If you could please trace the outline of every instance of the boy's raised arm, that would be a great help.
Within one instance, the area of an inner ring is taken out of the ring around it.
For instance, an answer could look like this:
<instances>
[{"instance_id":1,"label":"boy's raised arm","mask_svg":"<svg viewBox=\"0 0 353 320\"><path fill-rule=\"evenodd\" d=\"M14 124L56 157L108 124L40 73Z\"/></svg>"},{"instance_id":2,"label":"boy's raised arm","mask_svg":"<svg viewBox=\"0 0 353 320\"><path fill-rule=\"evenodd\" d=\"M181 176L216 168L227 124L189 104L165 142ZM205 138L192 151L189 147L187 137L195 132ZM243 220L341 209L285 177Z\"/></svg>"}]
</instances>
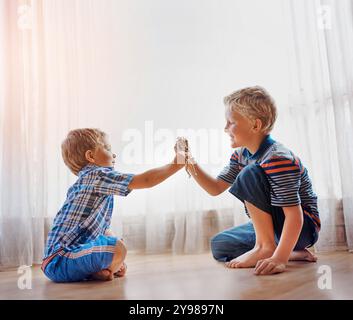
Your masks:
<instances>
[{"instance_id":1,"label":"boy's raised arm","mask_svg":"<svg viewBox=\"0 0 353 320\"><path fill-rule=\"evenodd\" d=\"M195 162L192 163L194 164L189 164L188 166L188 170L198 184L207 192L212 196L216 196L222 193L230 187L230 184L222 180L215 178L211 176L207 173Z\"/></svg>"},{"instance_id":2,"label":"boy's raised arm","mask_svg":"<svg viewBox=\"0 0 353 320\"><path fill-rule=\"evenodd\" d=\"M128 187L130 190L137 189L150 188L157 185L161 183L169 177L184 167L184 164L178 164L175 157L173 161L167 165L152 169L140 174L135 175L130 183Z\"/></svg>"},{"instance_id":3,"label":"boy's raised arm","mask_svg":"<svg viewBox=\"0 0 353 320\"><path fill-rule=\"evenodd\" d=\"M202 188L212 196L216 196L222 193L231 186L229 184L222 180L214 178L205 172L195 161L191 155L189 148L186 155L185 153L185 139L179 138L177 141L175 148L178 158L178 162L185 162L186 156L188 159L186 166L188 172Z\"/></svg>"}]
</instances>

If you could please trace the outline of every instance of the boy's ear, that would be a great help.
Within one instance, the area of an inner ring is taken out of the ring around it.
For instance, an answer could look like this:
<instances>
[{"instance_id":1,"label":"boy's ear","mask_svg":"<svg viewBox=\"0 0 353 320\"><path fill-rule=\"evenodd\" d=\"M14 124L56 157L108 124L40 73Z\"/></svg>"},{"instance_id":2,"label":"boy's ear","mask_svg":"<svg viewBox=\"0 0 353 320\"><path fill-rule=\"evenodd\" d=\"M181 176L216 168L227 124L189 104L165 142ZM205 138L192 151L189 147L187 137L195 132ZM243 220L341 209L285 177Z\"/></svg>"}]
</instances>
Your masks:
<instances>
[{"instance_id":1,"label":"boy's ear","mask_svg":"<svg viewBox=\"0 0 353 320\"><path fill-rule=\"evenodd\" d=\"M91 150L87 150L85 153L85 157L90 163L94 163L95 162L94 155L93 151Z\"/></svg>"},{"instance_id":2,"label":"boy's ear","mask_svg":"<svg viewBox=\"0 0 353 320\"><path fill-rule=\"evenodd\" d=\"M262 127L262 121L260 119L256 119L254 122L253 129L256 133L257 132L261 131Z\"/></svg>"}]
</instances>

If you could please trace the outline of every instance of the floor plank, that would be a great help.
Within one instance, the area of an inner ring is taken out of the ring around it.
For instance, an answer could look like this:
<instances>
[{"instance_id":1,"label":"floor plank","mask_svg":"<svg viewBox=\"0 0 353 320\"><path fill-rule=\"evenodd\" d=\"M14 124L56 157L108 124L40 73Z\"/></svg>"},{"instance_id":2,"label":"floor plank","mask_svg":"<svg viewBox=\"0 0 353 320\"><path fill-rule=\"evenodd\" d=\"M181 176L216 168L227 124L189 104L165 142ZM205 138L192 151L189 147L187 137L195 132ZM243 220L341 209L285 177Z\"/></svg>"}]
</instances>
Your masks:
<instances>
[{"instance_id":1,"label":"floor plank","mask_svg":"<svg viewBox=\"0 0 353 320\"><path fill-rule=\"evenodd\" d=\"M98 282L90 281L78 283L56 284L47 279L42 273L38 266L32 267L32 289L26 289L22 290L18 288L18 280L20 276L16 271L6 271L0 272L0 299L143 299L204 299L208 300L235 299L353 299L353 254L345 252L337 252L326 254L320 254L318 263L291 262L286 272L278 275L270 276L255 276L252 269L233 270L225 268L223 264L215 262L209 254L189 255L138 255L130 254L127 259L128 267L128 275L124 278L116 279L111 282ZM332 273L332 289L321 290L318 285L319 278L324 274L318 273L320 266L330 266Z\"/></svg>"}]
</instances>

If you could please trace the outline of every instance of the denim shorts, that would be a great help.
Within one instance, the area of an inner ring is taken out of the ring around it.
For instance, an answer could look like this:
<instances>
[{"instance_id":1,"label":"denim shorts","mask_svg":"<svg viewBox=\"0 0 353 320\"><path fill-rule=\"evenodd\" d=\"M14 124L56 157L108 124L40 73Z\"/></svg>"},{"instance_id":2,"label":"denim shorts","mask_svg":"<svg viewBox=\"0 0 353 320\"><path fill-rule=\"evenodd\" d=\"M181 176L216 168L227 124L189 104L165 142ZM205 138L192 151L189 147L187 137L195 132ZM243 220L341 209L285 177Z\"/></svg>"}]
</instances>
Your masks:
<instances>
[{"instance_id":1,"label":"denim shorts","mask_svg":"<svg viewBox=\"0 0 353 320\"><path fill-rule=\"evenodd\" d=\"M46 276L51 280L55 282L75 282L89 279L92 274L107 268L111 265L118 239L115 237L100 235L93 241L78 246L73 249L60 249L50 256L43 260L42 269Z\"/></svg>"}]
</instances>

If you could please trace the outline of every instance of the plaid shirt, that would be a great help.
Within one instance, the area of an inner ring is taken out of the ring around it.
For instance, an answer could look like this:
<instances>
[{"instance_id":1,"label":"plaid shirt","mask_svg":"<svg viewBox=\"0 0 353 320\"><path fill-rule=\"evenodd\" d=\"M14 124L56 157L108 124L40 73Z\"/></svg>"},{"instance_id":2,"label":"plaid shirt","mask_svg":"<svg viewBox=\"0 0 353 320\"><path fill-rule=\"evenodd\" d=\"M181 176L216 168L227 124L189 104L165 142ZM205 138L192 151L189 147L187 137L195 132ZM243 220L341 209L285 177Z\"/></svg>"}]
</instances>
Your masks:
<instances>
[{"instance_id":1,"label":"plaid shirt","mask_svg":"<svg viewBox=\"0 0 353 320\"><path fill-rule=\"evenodd\" d=\"M48 236L47 244L44 258L48 257L60 248L67 248L72 249L80 245L96 239L99 235L104 234L110 225L114 200L114 195L127 196L130 192L128 186L134 176L131 174L123 174L116 171L110 167L101 167L89 164L80 171L78 176L78 180L69 188L66 200L63 206L57 214L54 220L52 228Z\"/></svg>"}]
</instances>

